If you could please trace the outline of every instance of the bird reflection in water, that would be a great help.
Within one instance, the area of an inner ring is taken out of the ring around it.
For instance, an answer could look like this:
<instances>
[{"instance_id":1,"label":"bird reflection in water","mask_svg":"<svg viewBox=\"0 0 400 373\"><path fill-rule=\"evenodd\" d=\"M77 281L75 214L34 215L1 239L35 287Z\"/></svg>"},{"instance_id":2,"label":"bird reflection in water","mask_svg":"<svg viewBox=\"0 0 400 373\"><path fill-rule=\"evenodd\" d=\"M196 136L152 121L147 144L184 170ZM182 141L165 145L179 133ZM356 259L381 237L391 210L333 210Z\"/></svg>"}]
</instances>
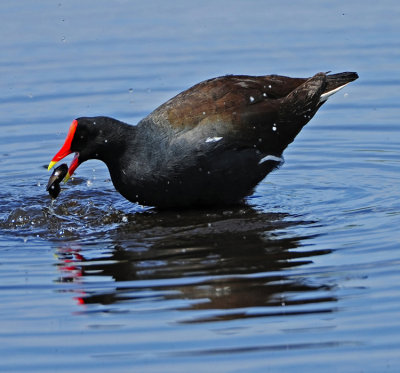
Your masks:
<instances>
[{"instance_id":1,"label":"bird reflection in water","mask_svg":"<svg viewBox=\"0 0 400 373\"><path fill-rule=\"evenodd\" d=\"M312 263L313 257L328 254L330 250L319 250L307 245L308 236L290 236L290 228L315 224L285 214L257 212L248 207L230 211L202 212L197 211L153 213L130 217L128 224L122 225L112 233L113 242L105 246L98 245L77 247L58 248L59 269L61 274L59 282L72 282L77 284L78 302L86 305L91 304L111 307L107 312L112 312L113 305L132 307L140 301L166 302L166 307L184 311L198 311L200 315L195 315L185 322L215 321L240 318L334 311L332 305L336 300L331 286L323 276L316 278L305 269L303 274L299 271L300 267Z\"/></svg>"}]
</instances>

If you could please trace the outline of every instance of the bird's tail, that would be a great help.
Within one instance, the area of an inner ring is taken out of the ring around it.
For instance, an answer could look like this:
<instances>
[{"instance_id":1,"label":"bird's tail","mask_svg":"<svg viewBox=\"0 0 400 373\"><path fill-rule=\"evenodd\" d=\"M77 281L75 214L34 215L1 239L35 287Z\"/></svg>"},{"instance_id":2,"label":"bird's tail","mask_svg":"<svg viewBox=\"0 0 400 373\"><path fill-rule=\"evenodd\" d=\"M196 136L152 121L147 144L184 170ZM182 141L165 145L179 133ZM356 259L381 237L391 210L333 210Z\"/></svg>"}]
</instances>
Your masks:
<instances>
[{"instance_id":1,"label":"bird's tail","mask_svg":"<svg viewBox=\"0 0 400 373\"><path fill-rule=\"evenodd\" d=\"M351 82L358 78L358 74L354 72L343 72L336 74L331 74L326 76L326 85L323 92L320 97L319 102L322 103L326 101L329 97L344 87Z\"/></svg>"},{"instance_id":2,"label":"bird's tail","mask_svg":"<svg viewBox=\"0 0 400 373\"><path fill-rule=\"evenodd\" d=\"M352 81L358 78L357 73L347 72L328 75L324 73L319 73L307 80L287 95L282 101L278 115L278 123L281 134L285 140L286 146L293 141L302 128L315 114L324 103L328 97L336 92Z\"/></svg>"}]
</instances>

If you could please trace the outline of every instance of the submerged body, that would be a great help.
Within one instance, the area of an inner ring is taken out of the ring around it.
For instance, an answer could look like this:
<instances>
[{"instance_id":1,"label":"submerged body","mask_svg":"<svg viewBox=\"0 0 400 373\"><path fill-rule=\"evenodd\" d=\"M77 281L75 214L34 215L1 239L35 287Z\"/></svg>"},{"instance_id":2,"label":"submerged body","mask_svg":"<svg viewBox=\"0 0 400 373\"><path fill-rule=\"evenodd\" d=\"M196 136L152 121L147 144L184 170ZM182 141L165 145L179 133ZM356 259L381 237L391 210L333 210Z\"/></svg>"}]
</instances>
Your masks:
<instances>
[{"instance_id":1,"label":"submerged body","mask_svg":"<svg viewBox=\"0 0 400 373\"><path fill-rule=\"evenodd\" d=\"M330 95L358 77L356 73L345 73L328 75L320 73L309 79L293 78L274 75L257 77L247 76L227 76L211 79L198 84L176 96L162 105L134 126L106 117L80 118L74 120L64 145L51 162L49 168L68 154L75 152L75 157L69 169L68 178L80 164L89 159L100 159L107 165L115 188L128 200L145 205L164 208L209 205L223 205L236 203L252 193L255 186L270 172L281 164L283 150L291 143L302 128L313 116Z\"/></svg>"}]
</instances>

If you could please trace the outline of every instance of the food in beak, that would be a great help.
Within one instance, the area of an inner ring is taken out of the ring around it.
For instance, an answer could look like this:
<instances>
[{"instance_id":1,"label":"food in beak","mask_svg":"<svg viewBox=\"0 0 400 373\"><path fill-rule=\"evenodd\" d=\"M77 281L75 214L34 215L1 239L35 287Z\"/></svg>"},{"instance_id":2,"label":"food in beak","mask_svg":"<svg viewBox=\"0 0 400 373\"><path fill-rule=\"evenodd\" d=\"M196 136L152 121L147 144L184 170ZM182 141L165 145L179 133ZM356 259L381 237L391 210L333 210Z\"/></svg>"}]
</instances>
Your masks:
<instances>
[{"instance_id":1,"label":"food in beak","mask_svg":"<svg viewBox=\"0 0 400 373\"><path fill-rule=\"evenodd\" d=\"M49 193L49 194L54 200L59 194L61 189L59 184L64 178L67 175L68 171L68 167L65 163L55 168L52 174L49 179L46 189Z\"/></svg>"}]
</instances>

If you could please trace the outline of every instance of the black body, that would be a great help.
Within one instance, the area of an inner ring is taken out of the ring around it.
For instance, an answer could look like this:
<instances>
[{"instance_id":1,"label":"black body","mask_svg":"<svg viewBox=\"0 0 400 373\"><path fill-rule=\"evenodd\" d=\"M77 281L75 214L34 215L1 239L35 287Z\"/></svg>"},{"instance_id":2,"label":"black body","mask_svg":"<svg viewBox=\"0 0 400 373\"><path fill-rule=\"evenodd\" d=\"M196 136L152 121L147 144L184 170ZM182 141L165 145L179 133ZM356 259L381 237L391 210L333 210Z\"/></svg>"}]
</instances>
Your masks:
<instances>
[{"instance_id":1,"label":"black body","mask_svg":"<svg viewBox=\"0 0 400 373\"><path fill-rule=\"evenodd\" d=\"M107 117L77 118L78 124L71 146L71 152L78 152L80 164L89 159L100 159L107 164L115 188L128 200L141 204L163 208L208 205L223 205L236 203L252 193L255 186L270 172L281 164L282 153L325 101L320 96L358 78L357 73L345 73L328 75L320 73L309 79L292 78L274 75L257 77L245 76L226 76L202 82L172 98L145 118L135 127Z\"/></svg>"}]
</instances>

